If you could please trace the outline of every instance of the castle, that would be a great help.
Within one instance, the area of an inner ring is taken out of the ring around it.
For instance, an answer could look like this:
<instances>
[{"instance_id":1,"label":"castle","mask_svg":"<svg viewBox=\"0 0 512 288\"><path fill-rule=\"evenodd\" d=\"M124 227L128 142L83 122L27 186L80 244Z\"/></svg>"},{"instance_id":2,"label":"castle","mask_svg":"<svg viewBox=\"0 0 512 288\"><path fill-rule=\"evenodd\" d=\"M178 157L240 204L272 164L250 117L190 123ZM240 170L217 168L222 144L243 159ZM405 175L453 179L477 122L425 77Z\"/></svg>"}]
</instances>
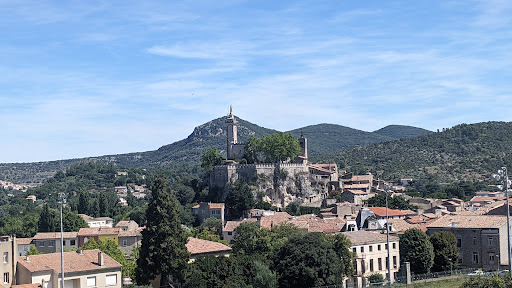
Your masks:
<instances>
[{"instance_id":1,"label":"castle","mask_svg":"<svg viewBox=\"0 0 512 288\"><path fill-rule=\"evenodd\" d=\"M303 205L319 207L328 196L331 190L337 189L341 186L338 175L338 169L336 164L313 164L308 162L307 140L302 133L298 141L301 148L301 153L296 159L283 163L238 164L236 160L244 157L244 144L238 142L237 133L238 122L235 117L231 105L226 119L227 133L227 160L225 165L216 166L210 176L210 187L219 189L222 193L219 200L224 200L231 184L240 179L252 184L256 195L261 196L262 200L268 202L277 207L283 208L293 201L297 201Z\"/></svg>"}]
</instances>

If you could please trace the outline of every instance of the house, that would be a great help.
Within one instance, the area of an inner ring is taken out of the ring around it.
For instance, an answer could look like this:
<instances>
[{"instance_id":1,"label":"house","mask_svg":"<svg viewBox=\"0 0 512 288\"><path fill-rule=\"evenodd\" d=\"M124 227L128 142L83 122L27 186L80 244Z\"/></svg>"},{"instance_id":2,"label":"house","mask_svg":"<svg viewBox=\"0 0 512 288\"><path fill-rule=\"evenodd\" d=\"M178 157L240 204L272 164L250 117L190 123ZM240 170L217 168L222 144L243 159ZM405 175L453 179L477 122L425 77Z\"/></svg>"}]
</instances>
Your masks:
<instances>
[{"instance_id":1,"label":"house","mask_svg":"<svg viewBox=\"0 0 512 288\"><path fill-rule=\"evenodd\" d=\"M353 287L366 287L366 277L374 273L381 273L387 280L388 266L388 254L387 235L378 232L362 231L355 231L353 232L341 232L351 241L352 245L351 248L355 255L354 268L354 274L351 280L353 283ZM394 282L400 266L399 238L391 235L389 237L391 264L391 281Z\"/></svg>"},{"instance_id":2,"label":"house","mask_svg":"<svg viewBox=\"0 0 512 288\"><path fill-rule=\"evenodd\" d=\"M411 213L410 209L405 212L400 210L392 209L386 209L386 207L368 207L368 210L369 209L373 212L377 219L386 219L386 211L388 219L403 219L407 216L411 214ZM412 213L415 215L414 211Z\"/></svg>"},{"instance_id":3,"label":"house","mask_svg":"<svg viewBox=\"0 0 512 288\"><path fill-rule=\"evenodd\" d=\"M16 238L17 245L18 257L21 256L25 256L27 251L31 250L30 249L30 246L32 246L32 242L33 238Z\"/></svg>"},{"instance_id":4,"label":"house","mask_svg":"<svg viewBox=\"0 0 512 288\"><path fill-rule=\"evenodd\" d=\"M344 201L358 205L363 205L364 201L369 199L375 196L377 194L372 192L367 189L366 184L355 184L351 185L346 185L344 190L343 191L340 196L340 201ZM365 188L361 191L360 188Z\"/></svg>"},{"instance_id":5,"label":"house","mask_svg":"<svg viewBox=\"0 0 512 288\"><path fill-rule=\"evenodd\" d=\"M32 202L33 204L36 200L36 196L34 195L28 195L25 199Z\"/></svg>"},{"instance_id":6,"label":"house","mask_svg":"<svg viewBox=\"0 0 512 288\"><path fill-rule=\"evenodd\" d=\"M193 213L198 217L199 223L203 223L205 222L207 218L214 217L220 219L223 224L225 223L224 218L225 209L225 205L226 204L222 203L200 202L200 203L192 207L193 209Z\"/></svg>"},{"instance_id":7,"label":"house","mask_svg":"<svg viewBox=\"0 0 512 288\"><path fill-rule=\"evenodd\" d=\"M354 218L357 214L357 212L361 209L361 205L356 204L348 202L344 202L340 203L335 203L329 207L320 210L320 217L325 219L332 218L336 218L347 219Z\"/></svg>"},{"instance_id":8,"label":"house","mask_svg":"<svg viewBox=\"0 0 512 288\"><path fill-rule=\"evenodd\" d=\"M235 230L240 224L245 223L253 223L258 221L258 219L254 218L250 218L240 221L227 221L223 228L222 232L223 234L223 240L227 241L229 244L231 241L235 236Z\"/></svg>"},{"instance_id":9,"label":"house","mask_svg":"<svg viewBox=\"0 0 512 288\"><path fill-rule=\"evenodd\" d=\"M139 247L141 244L142 239L142 235L141 233L144 228L145 227L139 227L135 229L125 230L120 230L119 233L119 247L125 254L126 255L130 255L134 247Z\"/></svg>"},{"instance_id":10,"label":"house","mask_svg":"<svg viewBox=\"0 0 512 288\"><path fill-rule=\"evenodd\" d=\"M121 194L126 194L128 192L128 188L125 186L118 186L114 187L115 192Z\"/></svg>"},{"instance_id":11,"label":"house","mask_svg":"<svg viewBox=\"0 0 512 288\"><path fill-rule=\"evenodd\" d=\"M113 226L113 219L109 217L100 217L94 218L85 214L79 214L89 226L90 228L103 227L108 227L112 228Z\"/></svg>"},{"instance_id":12,"label":"house","mask_svg":"<svg viewBox=\"0 0 512 288\"><path fill-rule=\"evenodd\" d=\"M51 253L60 252L61 236L60 232L38 232L33 238L32 242L35 246L39 252L46 253ZM77 247L77 232L63 232L64 249L70 250Z\"/></svg>"},{"instance_id":13,"label":"house","mask_svg":"<svg viewBox=\"0 0 512 288\"><path fill-rule=\"evenodd\" d=\"M123 231L132 230L136 230L140 227L139 226L134 220L121 220L123 221L119 221L115 226L115 228L120 228L122 232Z\"/></svg>"},{"instance_id":14,"label":"house","mask_svg":"<svg viewBox=\"0 0 512 288\"><path fill-rule=\"evenodd\" d=\"M218 242L211 241L190 237L189 237L186 245L187 249L190 254L190 258L189 262L194 262L196 258L200 255L213 255L217 257L220 256L229 256L232 249L228 246Z\"/></svg>"},{"instance_id":15,"label":"house","mask_svg":"<svg viewBox=\"0 0 512 288\"><path fill-rule=\"evenodd\" d=\"M65 287L81 288L90 287L102 287L121 288L121 272L122 266L113 259L96 248L95 250L79 250L75 252L64 252L64 283ZM45 254L20 257L17 263L17 271L16 278L17 284L28 284L35 283L40 284L44 288L56 288L60 287L61 268L61 253Z\"/></svg>"},{"instance_id":16,"label":"house","mask_svg":"<svg viewBox=\"0 0 512 288\"><path fill-rule=\"evenodd\" d=\"M452 232L456 237L457 241L456 245L460 250L459 262L462 267L480 268L486 270L495 270L499 265L504 266L507 261L508 263L507 242L506 216L477 215L446 215L427 225L427 234L430 235L440 231L445 231Z\"/></svg>"},{"instance_id":17,"label":"house","mask_svg":"<svg viewBox=\"0 0 512 288\"><path fill-rule=\"evenodd\" d=\"M0 273L3 277L0 283L4 285L4 287L10 287L14 282L14 278L16 274L16 269L17 249L16 238L9 236L0 236L0 255L2 255L2 262L0 262Z\"/></svg>"},{"instance_id":18,"label":"house","mask_svg":"<svg viewBox=\"0 0 512 288\"><path fill-rule=\"evenodd\" d=\"M400 183L402 186L406 186L410 185L413 180L412 178L402 178L401 180L400 178Z\"/></svg>"},{"instance_id":19,"label":"house","mask_svg":"<svg viewBox=\"0 0 512 288\"><path fill-rule=\"evenodd\" d=\"M114 241L117 246L120 243L118 242L119 236L120 228L110 228L100 227L98 228L81 228L78 233L78 244L81 248L88 240L92 238L96 241L105 241L110 240Z\"/></svg>"}]
</instances>

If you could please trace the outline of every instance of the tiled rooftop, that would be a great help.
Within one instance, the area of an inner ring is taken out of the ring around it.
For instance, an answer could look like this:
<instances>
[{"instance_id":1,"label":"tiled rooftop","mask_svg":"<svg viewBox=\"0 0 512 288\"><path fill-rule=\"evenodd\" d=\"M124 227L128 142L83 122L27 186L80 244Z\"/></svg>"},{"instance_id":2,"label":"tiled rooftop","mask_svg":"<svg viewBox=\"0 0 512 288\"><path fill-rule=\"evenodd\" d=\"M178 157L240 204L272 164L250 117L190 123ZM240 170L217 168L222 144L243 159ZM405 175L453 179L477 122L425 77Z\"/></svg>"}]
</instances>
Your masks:
<instances>
[{"instance_id":1,"label":"tiled rooftop","mask_svg":"<svg viewBox=\"0 0 512 288\"><path fill-rule=\"evenodd\" d=\"M120 228L114 228L100 227L98 228L81 228L78 233L78 236L101 235L118 235L120 230Z\"/></svg>"},{"instance_id":2,"label":"tiled rooftop","mask_svg":"<svg viewBox=\"0 0 512 288\"><path fill-rule=\"evenodd\" d=\"M193 255L208 253L224 252L228 252L232 250L230 247L221 243L212 241L205 240L191 237L189 237L186 246L188 251Z\"/></svg>"},{"instance_id":3,"label":"tiled rooftop","mask_svg":"<svg viewBox=\"0 0 512 288\"><path fill-rule=\"evenodd\" d=\"M387 235L379 232L361 231L343 232L341 233L344 235L351 241L353 245L360 245L378 243L382 243L386 242L387 238L386 239ZM389 237L389 241L399 241L399 237L391 235Z\"/></svg>"},{"instance_id":4,"label":"tiled rooftop","mask_svg":"<svg viewBox=\"0 0 512 288\"><path fill-rule=\"evenodd\" d=\"M372 210L373 213L377 216L381 217L385 217L386 215L386 207L368 207L368 209ZM388 216L404 216L408 214L399 210L391 209L387 209L388 211Z\"/></svg>"},{"instance_id":5,"label":"tiled rooftop","mask_svg":"<svg viewBox=\"0 0 512 288\"><path fill-rule=\"evenodd\" d=\"M16 241L18 245L26 245L31 244L31 243L33 239L34 238L16 238Z\"/></svg>"},{"instance_id":6,"label":"tiled rooftop","mask_svg":"<svg viewBox=\"0 0 512 288\"><path fill-rule=\"evenodd\" d=\"M60 232L39 232L32 238L37 240L42 239L60 239ZM76 238L78 233L76 232L64 232L63 234L63 238L67 239L72 238Z\"/></svg>"},{"instance_id":7,"label":"tiled rooftop","mask_svg":"<svg viewBox=\"0 0 512 288\"><path fill-rule=\"evenodd\" d=\"M64 274L68 273L93 270L113 268L121 268L121 265L103 252L104 262L104 266L98 266L98 253L101 250L95 249L93 250L84 250L81 255L77 252L64 252ZM27 261L27 256L19 257L18 260L18 265L21 265L31 272L54 270L58 275L61 270L61 257L60 253L51 253L49 254L33 255L29 256L29 261Z\"/></svg>"},{"instance_id":8,"label":"tiled rooftop","mask_svg":"<svg viewBox=\"0 0 512 288\"><path fill-rule=\"evenodd\" d=\"M506 224L506 216L490 215L444 215L437 220L428 225L427 224L427 228L449 228L460 229L467 228L471 229L478 228L499 228Z\"/></svg>"}]
</instances>

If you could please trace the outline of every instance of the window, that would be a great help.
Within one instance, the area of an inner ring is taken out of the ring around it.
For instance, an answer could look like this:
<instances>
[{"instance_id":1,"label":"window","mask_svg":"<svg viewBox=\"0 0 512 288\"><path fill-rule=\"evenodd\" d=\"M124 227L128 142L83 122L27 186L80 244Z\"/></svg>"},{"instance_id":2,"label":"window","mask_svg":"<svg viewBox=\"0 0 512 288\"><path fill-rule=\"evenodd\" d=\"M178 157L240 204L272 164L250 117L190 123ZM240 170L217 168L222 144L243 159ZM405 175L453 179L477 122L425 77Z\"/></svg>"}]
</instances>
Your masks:
<instances>
[{"instance_id":1,"label":"window","mask_svg":"<svg viewBox=\"0 0 512 288\"><path fill-rule=\"evenodd\" d=\"M374 264L373 259L370 259L370 271L373 272L374 270Z\"/></svg>"},{"instance_id":2,"label":"window","mask_svg":"<svg viewBox=\"0 0 512 288\"><path fill-rule=\"evenodd\" d=\"M123 246L127 246L127 240L123 240L122 244L123 242Z\"/></svg>"},{"instance_id":3,"label":"window","mask_svg":"<svg viewBox=\"0 0 512 288\"><path fill-rule=\"evenodd\" d=\"M393 267L396 268L397 266L397 256L393 256Z\"/></svg>"},{"instance_id":4,"label":"window","mask_svg":"<svg viewBox=\"0 0 512 288\"><path fill-rule=\"evenodd\" d=\"M373 250L373 246L371 245L369 245L369 252L372 252Z\"/></svg>"},{"instance_id":5,"label":"window","mask_svg":"<svg viewBox=\"0 0 512 288\"><path fill-rule=\"evenodd\" d=\"M38 247L44 247L44 241L37 241Z\"/></svg>"},{"instance_id":6,"label":"window","mask_svg":"<svg viewBox=\"0 0 512 288\"><path fill-rule=\"evenodd\" d=\"M385 250L388 250L388 244L385 244Z\"/></svg>"},{"instance_id":7,"label":"window","mask_svg":"<svg viewBox=\"0 0 512 288\"><path fill-rule=\"evenodd\" d=\"M112 274L110 275L106 275L106 285L116 285L117 283L117 276L116 274Z\"/></svg>"},{"instance_id":8,"label":"window","mask_svg":"<svg viewBox=\"0 0 512 288\"><path fill-rule=\"evenodd\" d=\"M492 246L493 244L493 238L492 237L488 237L488 246Z\"/></svg>"},{"instance_id":9,"label":"window","mask_svg":"<svg viewBox=\"0 0 512 288\"><path fill-rule=\"evenodd\" d=\"M378 251L381 251L381 245L380 244L376 247L378 247Z\"/></svg>"},{"instance_id":10,"label":"window","mask_svg":"<svg viewBox=\"0 0 512 288\"><path fill-rule=\"evenodd\" d=\"M76 245L76 244L75 240L70 240L70 245L72 246Z\"/></svg>"},{"instance_id":11,"label":"window","mask_svg":"<svg viewBox=\"0 0 512 288\"><path fill-rule=\"evenodd\" d=\"M4 252L3 255L3 263L8 263L8 252Z\"/></svg>"},{"instance_id":12,"label":"window","mask_svg":"<svg viewBox=\"0 0 512 288\"><path fill-rule=\"evenodd\" d=\"M232 232L230 231L226 233L229 235L232 235Z\"/></svg>"},{"instance_id":13,"label":"window","mask_svg":"<svg viewBox=\"0 0 512 288\"><path fill-rule=\"evenodd\" d=\"M357 252L355 246L353 249L353 253L356 253Z\"/></svg>"},{"instance_id":14,"label":"window","mask_svg":"<svg viewBox=\"0 0 512 288\"><path fill-rule=\"evenodd\" d=\"M7 284L9 283L9 272L5 272L4 275L4 281L3 279L4 282L2 283Z\"/></svg>"},{"instance_id":15,"label":"window","mask_svg":"<svg viewBox=\"0 0 512 288\"><path fill-rule=\"evenodd\" d=\"M461 246L461 242L462 242L461 238L457 238L457 242L456 246L460 248Z\"/></svg>"},{"instance_id":16,"label":"window","mask_svg":"<svg viewBox=\"0 0 512 288\"><path fill-rule=\"evenodd\" d=\"M388 269L389 262L388 259L390 258L386 257L385 262L386 262L385 265L386 269Z\"/></svg>"},{"instance_id":17,"label":"window","mask_svg":"<svg viewBox=\"0 0 512 288\"><path fill-rule=\"evenodd\" d=\"M95 287L96 285L96 277L94 276L92 277L87 277L87 287Z\"/></svg>"},{"instance_id":18,"label":"window","mask_svg":"<svg viewBox=\"0 0 512 288\"><path fill-rule=\"evenodd\" d=\"M489 264L494 264L495 256L495 254L493 253L489 253Z\"/></svg>"},{"instance_id":19,"label":"window","mask_svg":"<svg viewBox=\"0 0 512 288\"><path fill-rule=\"evenodd\" d=\"M382 258L378 258L378 270L382 270Z\"/></svg>"},{"instance_id":20,"label":"window","mask_svg":"<svg viewBox=\"0 0 512 288\"><path fill-rule=\"evenodd\" d=\"M392 248L395 249L396 249L396 243L392 243Z\"/></svg>"},{"instance_id":21,"label":"window","mask_svg":"<svg viewBox=\"0 0 512 288\"><path fill-rule=\"evenodd\" d=\"M473 237L472 245L473 243L473 245L477 245L477 237Z\"/></svg>"},{"instance_id":22,"label":"window","mask_svg":"<svg viewBox=\"0 0 512 288\"><path fill-rule=\"evenodd\" d=\"M364 253L364 246L362 246L361 249L361 253Z\"/></svg>"},{"instance_id":23,"label":"window","mask_svg":"<svg viewBox=\"0 0 512 288\"><path fill-rule=\"evenodd\" d=\"M211 210L211 214L214 215L220 215L220 210Z\"/></svg>"},{"instance_id":24,"label":"window","mask_svg":"<svg viewBox=\"0 0 512 288\"><path fill-rule=\"evenodd\" d=\"M50 240L49 242L48 240L48 247L53 247L54 245L55 240L54 242L54 240Z\"/></svg>"},{"instance_id":25,"label":"window","mask_svg":"<svg viewBox=\"0 0 512 288\"><path fill-rule=\"evenodd\" d=\"M473 252L472 259L472 263L474 264L478 264L479 260L478 262L478 252Z\"/></svg>"}]
</instances>

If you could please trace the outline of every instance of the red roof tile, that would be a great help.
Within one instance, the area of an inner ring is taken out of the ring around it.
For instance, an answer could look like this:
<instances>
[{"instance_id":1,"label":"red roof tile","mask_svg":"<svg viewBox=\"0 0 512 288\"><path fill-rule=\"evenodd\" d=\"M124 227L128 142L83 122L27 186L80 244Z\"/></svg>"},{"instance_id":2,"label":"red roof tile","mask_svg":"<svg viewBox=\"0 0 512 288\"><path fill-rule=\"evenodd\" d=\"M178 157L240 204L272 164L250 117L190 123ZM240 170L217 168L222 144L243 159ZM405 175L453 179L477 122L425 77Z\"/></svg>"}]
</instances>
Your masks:
<instances>
[{"instance_id":1,"label":"red roof tile","mask_svg":"<svg viewBox=\"0 0 512 288\"><path fill-rule=\"evenodd\" d=\"M221 243L212 241L205 240L191 237L189 237L186 245L187 249L190 253L192 255L211 253L222 252L228 252L232 250L230 247Z\"/></svg>"},{"instance_id":2,"label":"red roof tile","mask_svg":"<svg viewBox=\"0 0 512 288\"><path fill-rule=\"evenodd\" d=\"M373 213L377 216L381 217L385 217L386 215L386 207L368 207L368 209L372 210ZM404 216L408 214L399 210L391 209L387 209L388 211L388 216Z\"/></svg>"}]
</instances>

